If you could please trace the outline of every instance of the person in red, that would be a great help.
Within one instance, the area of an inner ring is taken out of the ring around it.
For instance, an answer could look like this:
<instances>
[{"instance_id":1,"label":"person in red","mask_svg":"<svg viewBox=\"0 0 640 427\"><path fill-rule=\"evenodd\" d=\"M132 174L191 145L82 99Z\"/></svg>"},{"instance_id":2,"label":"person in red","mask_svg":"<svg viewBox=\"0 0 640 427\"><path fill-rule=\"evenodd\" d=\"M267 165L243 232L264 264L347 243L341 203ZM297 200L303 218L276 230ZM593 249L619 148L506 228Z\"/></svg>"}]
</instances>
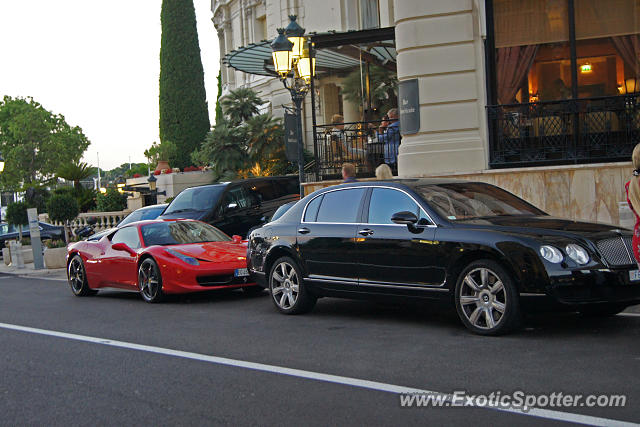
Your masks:
<instances>
[{"instance_id":1,"label":"person in red","mask_svg":"<svg viewBox=\"0 0 640 427\"><path fill-rule=\"evenodd\" d=\"M636 218L632 243L634 256L640 268L640 198L640 144L637 144L634 149L632 155L633 176L630 181L625 184L627 196L627 201Z\"/></svg>"}]
</instances>

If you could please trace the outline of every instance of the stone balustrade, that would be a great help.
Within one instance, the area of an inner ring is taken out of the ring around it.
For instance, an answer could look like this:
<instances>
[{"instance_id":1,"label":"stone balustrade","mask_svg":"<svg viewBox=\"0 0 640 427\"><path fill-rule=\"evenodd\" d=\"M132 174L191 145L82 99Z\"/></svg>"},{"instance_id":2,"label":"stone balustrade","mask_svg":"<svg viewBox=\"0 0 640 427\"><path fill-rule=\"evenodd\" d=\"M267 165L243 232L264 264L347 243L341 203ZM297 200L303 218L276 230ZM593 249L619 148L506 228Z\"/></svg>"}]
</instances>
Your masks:
<instances>
[{"instance_id":1,"label":"stone balustrade","mask_svg":"<svg viewBox=\"0 0 640 427\"><path fill-rule=\"evenodd\" d=\"M98 220L94 227L95 231L97 232L109 229L114 227L132 211L129 210L123 210L125 211L102 212L95 212L81 213L70 225L71 229L87 225L87 221L90 217L94 217ZM65 225L62 223L49 221L48 214L44 213L39 215L40 221L46 222L51 224L60 226Z\"/></svg>"}]
</instances>

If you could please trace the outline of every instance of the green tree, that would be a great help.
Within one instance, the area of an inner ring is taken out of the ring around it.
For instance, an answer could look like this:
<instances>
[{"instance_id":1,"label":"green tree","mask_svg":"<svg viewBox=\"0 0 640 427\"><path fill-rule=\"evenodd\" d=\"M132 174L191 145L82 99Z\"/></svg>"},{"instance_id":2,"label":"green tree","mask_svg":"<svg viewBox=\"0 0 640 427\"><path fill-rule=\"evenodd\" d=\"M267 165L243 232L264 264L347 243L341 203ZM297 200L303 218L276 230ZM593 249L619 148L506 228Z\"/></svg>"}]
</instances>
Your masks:
<instances>
[{"instance_id":1,"label":"green tree","mask_svg":"<svg viewBox=\"0 0 640 427\"><path fill-rule=\"evenodd\" d=\"M78 203L74 197L68 194L54 194L49 200L47 204L47 210L50 220L64 223L65 233L65 239L68 244L69 240L69 222L76 218L80 211Z\"/></svg>"},{"instance_id":2,"label":"green tree","mask_svg":"<svg viewBox=\"0 0 640 427\"><path fill-rule=\"evenodd\" d=\"M229 121L232 126L236 126L248 120L259 112L258 107L265 102L258 96L256 92L249 88L239 88L231 92L221 100L221 105L223 110Z\"/></svg>"},{"instance_id":3,"label":"green tree","mask_svg":"<svg viewBox=\"0 0 640 427\"><path fill-rule=\"evenodd\" d=\"M220 124L224 117L222 108L220 100L222 90L221 75L221 70L219 70L219 73L217 77L217 93L216 97L215 118L215 123L216 125Z\"/></svg>"},{"instance_id":4,"label":"green tree","mask_svg":"<svg viewBox=\"0 0 640 427\"><path fill-rule=\"evenodd\" d=\"M204 76L197 33L195 12L193 0L163 0L161 14L162 32L161 36L159 104L160 108L160 141L172 141L178 148L173 158L169 159L171 166L182 168L190 164L190 155L201 144L210 128L204 81Z\"/></svg>"},{"instance_id":5,"label":"green tree","mask_svg":"<svg viewBox=\"0 0 640 427\"><path fill-rule=\"evenodd\" d=\"M18 189L23 185L46 182L53 178L60 165L70 161L78 161L90 143L79 127L70 126L62 115L49 112L38 103L31 98L13 98L6 95L0 103L0 151L5 159L5 168L0 177L0 181L5 189Z\"/></svg>"},{"instance_id":6,"label":"green tree","mask_svg":"<svg viewBox=\"0 0 640 427\"><path fill-rule=\"evenodd\" d=\"M16 202L8 204L6 214L6 219L9 224L13 225L18 227L19 231L19 240L22 241L22 227L28 223L28 219L27 212L28 204L25 202Z\"/></svg>"},{"instance_id":7,"label":"green tree","mask_svg":"<svg viewBox=\"0 0 640 427\"><path fill-rule=\"evenodd\" d=\"M125 209L127 205L127 196L119 192L113 188L108 188L105 194L99 193L96 197L97 210L101 212L121 211Z\"/></svg>"}]
</instances>

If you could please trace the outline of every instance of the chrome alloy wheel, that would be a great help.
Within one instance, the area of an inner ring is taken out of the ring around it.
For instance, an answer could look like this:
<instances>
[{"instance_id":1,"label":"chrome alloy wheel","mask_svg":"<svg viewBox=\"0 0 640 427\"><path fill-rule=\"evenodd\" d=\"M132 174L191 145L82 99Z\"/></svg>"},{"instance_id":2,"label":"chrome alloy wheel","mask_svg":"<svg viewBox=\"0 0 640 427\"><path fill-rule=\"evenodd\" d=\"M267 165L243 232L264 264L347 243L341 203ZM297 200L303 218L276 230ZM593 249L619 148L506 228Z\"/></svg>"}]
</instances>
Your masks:
<instances>
[{"instance_id":1,"label":"chrome alloy wheel","mask_svg":"<svg viewBox=\"0 0 640 427\"><path fill-rule=\"evenodd\" d=\"M79 256L75 256L69 264L68 269L68 279L73 292L76 294L82 292L85 279L85 273L83 263Z\"/></svg>"},{"instance_id":2,"label":"chrome alloy wheel","mask_svg":"<svg viewBox=\"0 0 640 427\"><path fill-rule=\"evenodd\" d=\"M148 301L154 300L157 296L160 289L159 275L155 263L145 261L140 265L139 272L139 287L144 299Z\"/></svg>"},{"instance_id":3,"label":"chrome alloy wheel","mask_svg":"<svg viewBox=\"0 0 640 427\"><path fill-rule=\"evenodd\" d=\"M503 282L497 274L488 268L477 268L468 272L460 286L459 303L464 315L471 324L479 329L490 330L495 328L502 322L505 312L507 304L507 294Z\"/></svg>"},{"instance_id":4,"label":"chrome alloy wheel","mask_svg":"<svg viewBox=\"0 0 640 427\"><path fill-rule=\"evenodd\" d=\"M271 289L272 297L278 306L283 309L287 310L293 307L297 300L299 292L299 279L295 269L292 265L287 262L282 262L273 269L272 276L272 287Z\"/></svg>"}]
</instances>

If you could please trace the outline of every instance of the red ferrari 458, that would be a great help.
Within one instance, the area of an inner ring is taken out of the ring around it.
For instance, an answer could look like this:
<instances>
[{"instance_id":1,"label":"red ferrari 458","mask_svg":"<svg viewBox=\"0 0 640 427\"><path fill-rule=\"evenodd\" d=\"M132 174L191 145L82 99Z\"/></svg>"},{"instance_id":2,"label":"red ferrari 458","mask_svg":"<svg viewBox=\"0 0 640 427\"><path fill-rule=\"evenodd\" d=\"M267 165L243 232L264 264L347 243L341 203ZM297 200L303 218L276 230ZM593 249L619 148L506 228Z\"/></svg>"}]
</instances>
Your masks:
<instances>
[{"instance_id":1,"label":"red ferrari 458","mask_svg":"<svg viewBox=\"0 0 640 427\"><path fill-rule=\"evenodd\" d=\"M97 241L82 241L70 245L67 258L68 279L72 292L77 296L93 295L101 288L115 288L139 291L146 302L158 302L167 294L194 292L225 288L241 288L248 292L258 292L262 289L249 280L246 259L247 244L238 235L231 238L218 229L203 222L192 220L154 220L137 222L113 231Z\"/></svg>"}]
</instances>

